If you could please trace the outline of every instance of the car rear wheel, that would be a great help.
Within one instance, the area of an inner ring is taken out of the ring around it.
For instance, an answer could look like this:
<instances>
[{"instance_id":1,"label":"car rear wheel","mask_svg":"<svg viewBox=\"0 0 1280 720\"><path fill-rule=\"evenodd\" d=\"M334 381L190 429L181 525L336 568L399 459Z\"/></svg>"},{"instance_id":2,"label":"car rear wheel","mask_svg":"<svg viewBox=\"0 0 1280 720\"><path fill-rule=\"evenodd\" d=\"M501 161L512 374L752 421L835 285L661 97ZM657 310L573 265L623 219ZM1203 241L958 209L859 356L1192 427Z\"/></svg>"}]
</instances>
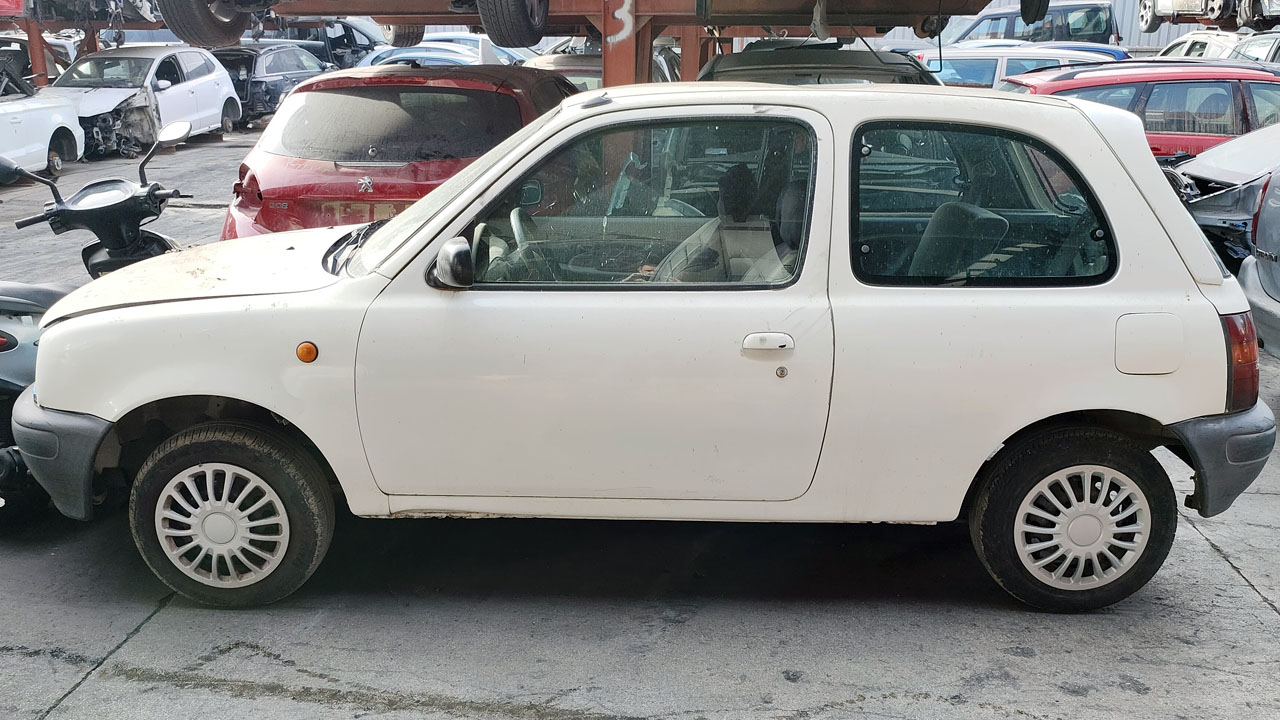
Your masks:
<instances>
[{"instance_id":1,"label":"car rear wheel","mask_svg":"<svg viewBox=\"0 0 1280 720\"><path fill-rule=\"evenodd\" d=\"M1156 15L1154 4L1154 0L1139 0L1138 7L1138 18L1140 31L1144 33L1155 33L1163 23L1163 19Z\"/></svg>"},{"instance_id":2,"label":"car rear wheel","mask_svg":"<svg viewBox=\"0 0 1280 720\"><path fill-rule=\"evenodd\" d=\"M477 0L477 7L486 32L493 43L503 47L529 47L543 40L548 16L549 0Z\"/></svg>"},{"instance_id":3,"label":"car rear wheel","mask_svg":"<svg viewBox=\"0 0 1280 720\"><path fill-rule=\"evenodd\" d=\"M210 48L236 44L249 25L250 13L240 11L232 0L157 0L166 25L171 30L182 40L194 46Z\"/></svg>"},{"instance_id":4,"label":"car rear wheel","mask_svg":"<svg viewBox=\"0 0 1280 720\"><path fill-rule=\"evenodd\" d=\"M1004 450L984 477L968 519L976 552L993 578L1014 597L1037 608L1058 612L1091 610L1114 604L1142 588L1162 565L1171 547L1178 519L1172 486L1156 458L1120 434L1108 430L1082 427L1054 430L1029 437Z\"/></svg>"},{"instance_id":5,"label":"car rear wheel","mask_svg":"<svg viewBox=\"0 0 1280 720\"><path fill-rule=\"evenodd\" d=\"M266 427L239 422L210 422L182 431L162 443L142 466L131 493L129 509L131 530L137 547L150 568L170 589L201 603L227 607L269 604L290 594L310 577L325 555L333 532L334 510L327 474L313 456L286 436Z\"/></svg>"},{"instance_id":6,"label":"car rear wheel","mask_svg":"<svg viewBox=\"0 0 1280 720\"><path fill-rule=\"evenodd\" d=\"M414 46L422 42L426 28L424 25L407 25L396 24L383 26L384 33L388 39L390 45L401 48Z\"/></svg>"},{"instance_id":7,"label":"car rear wheel","mask_svg":"<svg viewBox=\"0 0 1280 720\"><path fill-rule=\"evenodd\" d=\"M238 115L236 104L229 98L224 104L220 123L219 132L225 134L233 132Z\"/></svg>"}]
</instances>

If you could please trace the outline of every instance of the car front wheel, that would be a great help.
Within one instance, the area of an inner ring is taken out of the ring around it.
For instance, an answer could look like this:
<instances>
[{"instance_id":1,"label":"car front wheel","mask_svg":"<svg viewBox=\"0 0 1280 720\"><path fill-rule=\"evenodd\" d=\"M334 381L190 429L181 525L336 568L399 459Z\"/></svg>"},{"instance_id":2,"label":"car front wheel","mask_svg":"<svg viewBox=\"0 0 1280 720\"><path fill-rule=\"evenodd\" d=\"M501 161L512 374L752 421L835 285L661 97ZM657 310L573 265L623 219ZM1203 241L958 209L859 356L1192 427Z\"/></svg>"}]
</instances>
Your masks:
<instances>
[{"instance_id":1,"label":"car front wheel","mask_svg":"<svg viewBox=\"0 0 1280 720\"><path fill-rule=\"evenodd\" d=\"M1177 523L1175 495L1165 473L1153 456L1119 433L1097 428L1068 428L1034 435L1006 448L983 479L968 520L976 552L993 578L1010 594L1029 605L1052 611L1084 611L1104 607L1122 600L1144 586L1162 565L1171 547Z\"/></svg>"},{"instance_id":2,"label":"car front wheel","mask_svg":"<svg viewBox=\"0 0 1280 720\"><path fill-rule=\"evenodd\" d=\"M168 587L197 602L225 607L269 604L290 594L310 577L325 555L333 532L334 510L327 474L313 456L286 436L268 427L236 422L210 422L180 432L159 445L140 470L130 496L130 524L135 543L149 567Z\"/></svg>"}]
</instances>

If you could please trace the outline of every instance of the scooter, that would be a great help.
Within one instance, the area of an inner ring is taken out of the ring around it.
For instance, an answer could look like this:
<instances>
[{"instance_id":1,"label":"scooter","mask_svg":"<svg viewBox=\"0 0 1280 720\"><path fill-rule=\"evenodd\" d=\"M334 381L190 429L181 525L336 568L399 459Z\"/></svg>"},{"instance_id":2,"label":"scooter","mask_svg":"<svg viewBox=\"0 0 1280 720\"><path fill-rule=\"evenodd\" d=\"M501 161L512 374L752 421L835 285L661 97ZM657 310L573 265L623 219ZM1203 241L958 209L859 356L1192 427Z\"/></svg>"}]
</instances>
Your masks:
<instances>
[{"instance_id":1,"label":"scooter","mask_svg":"<svg viewBox=\"0 0 1280 720\"><path fill-rule=\"evenodd\" d=\"M184 121L165 126L140 164L138 182L123 178L108 178L90 182L65 200L54 182L23 169L7 158L0 157L0 183L9 184L22 177L49 187L54 199L46 203L43 212L14 222L20 230L46 221L56 235L73 230L90 230L97 238L82 249L81 259L90 276L95 279L120 268L179 248L171 239L143 228L144 223L159 217L171 198L191 197L146 180L146 167L158 150L182 144L190 134L190 124ZM51 306L75 288L63 286L0 282L0 517L17 515L24 509L42 506L49 499L26 471L25 463L12 441L10 423L13 404L21 391L34 380L35 360L41 317Z\"/></svg>"}]
</instances>

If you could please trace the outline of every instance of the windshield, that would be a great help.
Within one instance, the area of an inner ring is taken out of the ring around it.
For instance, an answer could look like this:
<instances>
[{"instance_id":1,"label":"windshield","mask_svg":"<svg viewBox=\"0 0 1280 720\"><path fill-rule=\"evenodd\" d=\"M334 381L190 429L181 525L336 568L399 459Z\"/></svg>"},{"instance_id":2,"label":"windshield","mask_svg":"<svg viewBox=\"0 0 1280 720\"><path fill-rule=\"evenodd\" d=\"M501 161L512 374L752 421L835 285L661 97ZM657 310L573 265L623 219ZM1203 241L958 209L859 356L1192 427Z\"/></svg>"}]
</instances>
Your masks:
<instances>
[{"instance_id":1,"label":"windshield","mask_svg":"<svg viewBox=\"0 0 1280 720\"><path fill-rule=\"evenodd\" d=\"M534 134L558 114L558 110L551 110L508 138L417 202L388 222L366 240L347 265L348 272L353 275L363 275L372 271L431 219L462 190L472 184L497 162L508 156L515 147Z\"/></svg>"},{"instance_id":2,"label":"windshield","mask_svg":"<svg viewBox=\"0 0 1280 720\"><path fill-rule=\"evenodd\" d=\"M975 16L952 16L940 35L941 45L946 46L954 43L972 26Z\"/></svg>"},{"instance_id":3,"label":"windshield","mask_svg":"<svg viewBox=\"0 0 1280 720\"><path fill-rule=\"evenodd\" d=\"M137 88L143 85L152 63L152 59L146 58L114 57L83 58L75 63L52 84L57 87L110 88Z\"/></svg>"},{"instance_id":4,"label":"windshield","mask_svg":"<svg viewBox=\"0 0 1280 720\"><path fill-rule=\"evenodd\" d=\"M375 86L295 93L288 96L261 137L258 147L266 152L287 157L348 163L402 163L478 157L521 128L520 109L513 96L493 91L407 86Z\"/></svg>"}]
</instances>

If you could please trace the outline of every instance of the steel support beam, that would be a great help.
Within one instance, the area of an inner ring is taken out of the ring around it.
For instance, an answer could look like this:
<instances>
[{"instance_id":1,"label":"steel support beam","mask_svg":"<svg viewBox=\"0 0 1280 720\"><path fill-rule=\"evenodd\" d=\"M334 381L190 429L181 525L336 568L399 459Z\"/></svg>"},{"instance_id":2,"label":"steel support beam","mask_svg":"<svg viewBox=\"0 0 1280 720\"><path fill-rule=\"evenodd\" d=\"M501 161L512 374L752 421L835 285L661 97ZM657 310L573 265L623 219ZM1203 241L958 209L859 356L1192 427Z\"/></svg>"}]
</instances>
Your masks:
<instances>
[{"instance_id":1,"label":"steel support beam","mask_svg":"<svg viewBox=\"0 0 1280 720\"><path fill-rule=\"evenodd\" d=\"M25 19L18 22L27 36L28 50L34 84L38 86L44 86L48 84L48 69L46 61L46 44L43 37L41 27L32 19Z\"/></svg>"}]
</instances>

